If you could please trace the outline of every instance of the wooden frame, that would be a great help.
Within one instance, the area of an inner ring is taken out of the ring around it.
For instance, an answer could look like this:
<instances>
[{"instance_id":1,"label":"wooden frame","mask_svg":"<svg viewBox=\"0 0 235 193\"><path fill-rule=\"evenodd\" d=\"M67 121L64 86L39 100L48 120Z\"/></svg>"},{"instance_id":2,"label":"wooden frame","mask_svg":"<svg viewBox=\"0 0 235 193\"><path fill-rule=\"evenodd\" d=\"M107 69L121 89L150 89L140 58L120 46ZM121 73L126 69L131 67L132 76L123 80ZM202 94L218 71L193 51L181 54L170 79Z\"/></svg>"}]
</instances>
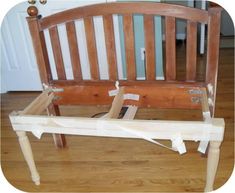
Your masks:
<instances>
[{"instance_id":1,"label":"wooden frame","mask_svg":"<svg viewBox=\"0 0 235 193\"><path fill-rule=\"evenodd\" d=\"M52 133L57 147L64 147L66 143L64 134L133 138L141 138L155 144L177 151L181 154L187 152L183 140L200 141L198 150L204 154L209 143L206 184L205 191L212 191L219 159L219 147L223 139L224 129L224 120L220 118L214 118L217 76L218 70L220 8L212 8L208 11L171 4L144 2L126 3L109 3L86 6L72 9L48 16L44 18L38 15L37 7L31 6L27 9L30 17L27 18L41 79L44 89L41 95L22 111L10 113L10 118L12 126L18 136L21 148L32 175L32 179L36 184L40 184L40 179L33 158L32 152L26 132L32 132L35 136L40 138L43 133ZM202 109L203 121L167 121L133 120L139 107L194 109ZM146 52L146 80L142 81L137 80L136 75L133 21L132 15L137 14L143 14ZM166 54L165 75L165 81L156 81L155 53L154 36L154 15L159 15L165 17ZM187 24L186 71L185 81L178 81L176 74L175 22L178 18L186 20ZM121 14L123 18L124 34L127 69L127 80L118 80L116 51L115 46L115 36L113 26L113 14ZM197 81L196 76L196 44L197 40L196 35L197 23L208 24L208 33L206 75L204 83ZM99 71L93 17L99 15L103 17L109 76L109 80L101 80ZM75 118L59 116L59 105L110 105L110 111L101 118ZM91 80L84 80L82 75L75 23L77 19L83 19L86 35L87 49L90 66ZM56 25L65 23L68 39L69 49L74 80L67 80L57 26ZM44 34L45 29L49 31L58 79L53 81ZM154 139L172 140L172 147L165 147ZM128 106L128 110L122 119L117 119L123 106ZM42 116L41 113L46 110L49 116Z\"/></svg>"},{"instance_id":2,"label":"wooden frame","mask_svg":"<svg viewBox=\"0 0 235 193\"><path fill-rule=\"evenodd\" d=\"M22 151L31 172L32 179L38 186L40 183L40 178L35 165L31 148L25 132L32 132L36 137L40 138L43 133L65 134L95 136L130 138L140 138L154 143L163 146L153 139L157 139L172 140L172 148L166 147L170 149L179 151L179 153L185 153L183 140L200 141L199 150L204 147L204 153L206 149L205 143L211 142L208 155L207 180L205 191L209 191L213 189L213 185L219 158L219 145L223 139L224 129L224 120L219 118L212 118L206 113L209 113L209 108L206 102L207 98L206 92L202 89L198 94L201 102L204 121L173 121L133 120L138 108L137 106L128 106L128 109L122 120L117 119L122 107L125 103L125 101L132 101L137 100L129 96L134 94L132 93L127 93L130 89L126 87L121 87L116 90L116 95L113 100L109 112L101 118L90 118L54 116L46 116L40 115L43 111L48 110L53 101L55 96L52 89L46 90L41 94L27 107L22 111L14 112L9 115L13 129L15 130L18 136ZM195 92L199 90L191 90L191 92Z\"/></svg>"}]
</instances>

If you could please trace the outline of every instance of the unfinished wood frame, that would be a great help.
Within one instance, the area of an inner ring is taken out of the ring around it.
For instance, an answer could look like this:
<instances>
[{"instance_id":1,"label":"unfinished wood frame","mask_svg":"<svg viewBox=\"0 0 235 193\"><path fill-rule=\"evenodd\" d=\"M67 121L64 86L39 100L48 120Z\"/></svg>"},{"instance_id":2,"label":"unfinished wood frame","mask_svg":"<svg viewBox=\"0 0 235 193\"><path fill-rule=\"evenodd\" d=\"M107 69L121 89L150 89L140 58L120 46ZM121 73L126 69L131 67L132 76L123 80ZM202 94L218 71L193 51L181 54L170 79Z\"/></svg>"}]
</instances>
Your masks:
<instances>
[{"instance_id":1,"label":"unfinished wood frame","mask_svg":"<svg viewBox=\"0 0 235 193\"><path fill-rule=\"evenodd\" d=\"M204 121L169 121L137 120L133 120L138 109L138 106L134 105L136 99L130 96L136 94L132 91L131 86L124 86L112 91L112 92L116 92L115 97L113 98L109 112L101 118L90 118L54 116L46 116L40 115L43 111L48 110L53 103L55 95L52 88L45 91L38 97L27 107L22 111L10 113L10 117L11 123L19 138L20 145L26 161L29 167L33 181L38 185L40 184L40 178L33 160L33 156L29 141L26 135L26 132L32 132L36 137L40 138L43 133L79 135L113 137L144 139L151 142L158 143L153 140L157 139L170 140L172 141L181 139L180 140L182 144L184 140L197 141L201 141L200 144L207 139L207 142L211 141L208 157L207 172L207 178L205 191L211 191L213 188L213 184L215 177L219 159L219 145L223 139L224 127L224 120L219 118L214 118L208 117L208 114L204 115L209 111L207 100L207 94L205 89L197 90L190 90L189 95L193 94L197 95L202 111L204 117ZM131 101L125 114L122 119L117 119L125 101Z\"/></svg>"},{"instance_id":2,"label":"unfinished wood frame","mask_svg":"<svg viewBox=\"0 0 235 193\"><path fill-rule=\"evenodd\" d=\"M13 128L17 133L22 150L31 172L33 181L39 185L39 176L34 163L32 153L26 132L32 132L35 136L40 138L43 133L52 133L57 147L64 147L66 142L63 134L84 135L131 138L141 138L161 146L155 139L171 140L173 147L168 149L176 150L180 153L185 152L184 140L200 141L198 150L204 153L209 142L209 148L206 186L205 191L212 191L219 158L219 146L223 139L224 125L224 119L214 118L216 87L218 67L220 8L212 8L207 11L171 4L144 2L120 2L118 3L109 3L85 6L64 11L43 18L38 15L36 7L31 6L28 10L30 17L27 18L42 83L45 87L45 91L28 106L23 111L10 114L10 118ZM202 109L203 121L167 121L133 120L139 107L193 109ZM133 14L142 14L144 19L144 31L146 54L145 74L146 80L142 81L138 80L136 74L134 26ZM156 59L155 44L154 15L165 16L166 63L165 68L165 81L156 80ZM184 19L187 23L186 72L185 81L177 81L176 66L175 28L177 19ZM110 105L110 111L100 119L90 118L75 118L59 116L59 105ZM208 24L208 40L206 72L206 77L204 82L197 81L196 76L197 61L196 44L196 30L197 23ZM127 80L118 80L117 71L117 59L113 18L114 14L123 15L123 27ZM95 16L102 16L104 29L109 76L109 80L101 80L93 18ZM75 22L78 18L83 20L86 34L87 49L90 68L91 80L84 80L82 75ZM74 80L67 80L60 41L57 26L64 23L66 29ZM44 30L49 30L52 48L57 72L58 80L53 80L44 35ZM117 119L123 106L129 107L122 119ZM46 109L49 116L39 115ZM110 96L110 92L117 94L114 98ZM119 86L114 84L119 81Z\"/></svg>"}]
</instances>

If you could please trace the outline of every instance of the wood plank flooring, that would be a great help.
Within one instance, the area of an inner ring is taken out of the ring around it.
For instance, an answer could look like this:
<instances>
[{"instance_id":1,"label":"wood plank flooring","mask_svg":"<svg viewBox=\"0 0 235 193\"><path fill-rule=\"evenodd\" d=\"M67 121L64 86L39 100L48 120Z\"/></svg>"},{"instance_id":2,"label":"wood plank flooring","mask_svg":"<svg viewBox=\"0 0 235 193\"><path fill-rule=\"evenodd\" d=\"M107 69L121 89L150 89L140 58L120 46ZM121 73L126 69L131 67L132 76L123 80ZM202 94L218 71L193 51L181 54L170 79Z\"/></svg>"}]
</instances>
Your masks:
<instances>
[{"instance_id":1,"label":"wood plank flooring","mask_svg":"<svg viewBox=\"0 0 235 193\"><path fill-rule=\"evenodd\" d=\"M73 136L67 136L68 147L61 150L54 147L52 136L44 133L40 141L30 134L29 135L37 167L41 177L41 186L36 186L31 182L30 174L21 152L16 136L11 127L9 122L8 115L12 110L21 110L33 99L39 94L36 92L10 92L1 96L1 167L6 178L12 185L21 190L28 192L141 192L168 192L203 191L205 183L206 158L202 157L197 151L198 143L194 142L186 142L187 150L187 154L181 156L177 153L173 152L150 143L143 140ZM221 148L221 157L215 184L215 188L219 188L227 181L231 174L234 164L234 62L233 49L221 49L220 55L219 78L217 95L216 112L216 117L224 117L226 123L225 138ZM186 110L182 111L176 110L171 111L151 109L142 109L137 113L137 118L159 119L194 120L200 119L201 115L198 111L192 112ZM62 107L62 114L71 115L86 115L90 116L101 111L107 111L107 107L94 108L94 107L85 108L81 107L76 108ZM185 65L184 52L178 51L179 56L176 62L183 64L177 67L177 77L183 77L185 73L182 69ZM205 56L198 58L197 67L198 71L197 76L203 79L203 75Z\"/></svg>"}]
</instances>

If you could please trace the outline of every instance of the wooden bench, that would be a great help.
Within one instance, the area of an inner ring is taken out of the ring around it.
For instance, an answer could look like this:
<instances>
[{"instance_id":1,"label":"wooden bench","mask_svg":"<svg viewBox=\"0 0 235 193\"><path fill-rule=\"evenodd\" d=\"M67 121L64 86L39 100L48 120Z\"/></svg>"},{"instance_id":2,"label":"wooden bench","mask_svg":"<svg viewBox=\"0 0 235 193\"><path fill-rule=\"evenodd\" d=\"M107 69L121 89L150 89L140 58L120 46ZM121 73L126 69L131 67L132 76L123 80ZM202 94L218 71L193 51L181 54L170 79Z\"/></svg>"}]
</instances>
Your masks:
<instances>
[{"instance_id":1,"label":"wooden bench","mask_svg":"<svg viewBox=\"0 0 235 193\"><path fill-rule=\"evenodd\" d=\"M223 139L224 127L224 120L220 118L214 118L217 79L219 48L220 22L220 8L211 8L207 11L171 4L144 2L138 2L132 3L126 2L124 3L112 3L98 4L80 7L64 11L45 17L40 16L36 7L30 6L28 10L29 17L27 19L40 75L44 90L31 104L22 111L10 113L10 118L13 128L17 133L22 150L31 172L33 181L40 185L40 179L34 163L32 152L26 133L31 132L38 137L43 133L52 133L57 147L64 147L66 143L64 134L135 138L141 138L161 146L155 139L172 140L172 147L166 147L182 154L186 152L183 140L200 141L199 151L205 153L208 143L210 142L208 157L207 175L205 191L212 191L219 158L219 148ZM133 120L138 107L193 109L202 109L203 121L177 121ZM133 23L133 14L143 14L144 22L145 53L146 61L145 80L137 80ZM46 116L40 115L44 110L48 110L48 115L59 115L59 105L110 105L109 113L100 118L93 118ZM187 22L186 67L186 76L184 81L177 81L176 76L176 19L183 19ZM155 14L163 17L165 22L165 49L164 80L156 80L156 65L154 19ZM102 16L105 35L105 41L109 76L109 80L102 80L100 76L93 18L95 16ZM125 46L125 55L127 76L125 80L119 78L117 71L117 56L115 48L115 37L113 19L114 14L122 15ZM197 56L197 23L205 23L208 27L206 73L204 82L196 80ZM81 68L75 22L77 20L82 20L85 26L87 49L90 67L91 80L84 80ZM72 69L74 80L67 80L58 30L58 24L64 24L66 28ZM53 78L44 35L45 29L49 31L58 80ZM122 119L117 119L123 106L127 105L128 109Z\"/></svg>"}]
</instances>

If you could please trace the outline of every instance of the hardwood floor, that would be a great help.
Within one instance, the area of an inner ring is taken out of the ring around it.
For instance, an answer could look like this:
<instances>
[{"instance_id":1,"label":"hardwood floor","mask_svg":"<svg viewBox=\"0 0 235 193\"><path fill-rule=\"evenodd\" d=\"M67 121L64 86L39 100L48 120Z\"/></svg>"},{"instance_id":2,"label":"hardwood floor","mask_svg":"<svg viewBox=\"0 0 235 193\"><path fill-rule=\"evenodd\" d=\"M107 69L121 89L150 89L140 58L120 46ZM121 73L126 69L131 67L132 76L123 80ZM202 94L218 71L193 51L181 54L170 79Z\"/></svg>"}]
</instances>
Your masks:
<instances>
[{"instance_id":1,"label":"hardwood floor","mask_svg":"<svg viewBox=\"0 0 235 193\"><path fill-rule=\"evenodd\" d=\"M157 192L168 192L203 191L205 184L206 158L202 157L197 151L198 143L194 142L186 142L187 152L184 156L142 140L72 136L67 136L68 147L61 150L54 147L52 136L48 134L43 134L41 141L29 134L29 138L32 146L37 167L41 177L41 186L36 186L32 183L28 169L20 149L16 136L11 127L9 122L8 115L11 111L23 109L38 93L36 92L10 92L1 96L1 167L6 178L13 186L24 191L31 192L131 192L142 192L146 191ZM226 125L224 142L221 147L221 156L215 184L216 189L222 186L229 178L233 169L234 163L234 58L234 49L221 49L220 53L219 80L218 85L215 117L221 117L225 118ZM196 120L201 118L198 111L193 112L187 111L171 110L141 109L138 113L137 118L168 119L187 120L192 119ZM83 116L86 115L90 116L98 112L107 111L107 107L94 108L94 107L85 108L81 107L74 108L62 107L62 114ZM184 53L179 50L177 63L183 63L177 70L177 76L182 77L184 73L181 67L185 65ZM198 77L203 79L203 74L201 73L205 68L203 64L205 57L198 56Z\"/></svg>"}]
</instances>

